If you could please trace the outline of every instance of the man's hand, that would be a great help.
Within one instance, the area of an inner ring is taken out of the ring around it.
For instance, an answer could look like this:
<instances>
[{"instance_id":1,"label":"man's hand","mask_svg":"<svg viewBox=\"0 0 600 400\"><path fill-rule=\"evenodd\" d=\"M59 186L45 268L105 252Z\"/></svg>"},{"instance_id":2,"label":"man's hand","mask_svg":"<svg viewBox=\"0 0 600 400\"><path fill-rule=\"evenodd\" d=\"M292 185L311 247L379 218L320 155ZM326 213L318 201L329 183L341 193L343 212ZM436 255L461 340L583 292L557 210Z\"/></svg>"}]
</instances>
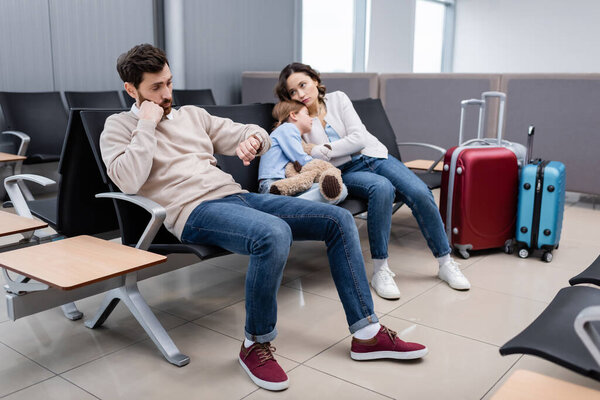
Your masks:
<instances>
[{"instance_id":1,"label":"man's hand","mask_svg":"<svg viewBox=\"0 0 600 400\"><path fill-rule=\"evenodd\" d=\"M243 162L244 166L248 166L255 157L258 151L261 147L261 141L254 135L239 144L236 150L237 155Z\"/></svg>"},{"instance_id":2,"label":"man's hand","mask_svg":"<svg viewBox=\"0 0 600 400\"><path fill-rule=\"evenodd\" d=\"M153 102L146 100L140 105L139 111L139 116L140 120L149 120L154 121L157 125L161 120L164 113L164 109L160 106Z\"/></svg>"}]
</instances>

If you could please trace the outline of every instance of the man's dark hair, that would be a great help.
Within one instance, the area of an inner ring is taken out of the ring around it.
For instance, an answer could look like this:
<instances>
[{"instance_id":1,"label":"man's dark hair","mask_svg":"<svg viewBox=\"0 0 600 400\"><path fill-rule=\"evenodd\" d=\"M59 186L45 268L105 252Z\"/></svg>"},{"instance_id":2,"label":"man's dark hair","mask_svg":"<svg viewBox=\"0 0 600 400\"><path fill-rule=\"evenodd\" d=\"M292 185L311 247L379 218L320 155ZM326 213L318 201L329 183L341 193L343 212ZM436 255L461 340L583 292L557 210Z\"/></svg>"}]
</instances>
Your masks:
<instances>
[{"instance_id":1,"label":"man's dark hair","mask_svg":"<svg viewBox=\"0 0 600 400\"><path fill-rule=\"evenodd\" d=\"M127 52L120 55L117 61L117 70L121 79L125 82L132 83L137 90L142 80L143 74L145 72L153 73L160 72L168 62L165 52L161 49L149 44L141 44L134 47Z\"/></svg>"}]
</instances>

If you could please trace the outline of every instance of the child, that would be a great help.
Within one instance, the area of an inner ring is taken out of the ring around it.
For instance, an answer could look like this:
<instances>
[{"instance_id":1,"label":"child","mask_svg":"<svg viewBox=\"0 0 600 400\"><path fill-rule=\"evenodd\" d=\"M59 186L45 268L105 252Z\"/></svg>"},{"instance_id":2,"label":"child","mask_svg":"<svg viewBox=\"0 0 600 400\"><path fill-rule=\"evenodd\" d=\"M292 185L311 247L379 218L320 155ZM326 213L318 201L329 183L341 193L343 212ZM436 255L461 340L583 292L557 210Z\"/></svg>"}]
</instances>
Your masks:
<instances>
[{"instance_id":1,"label":"child","mask_svg":"<svg viewBox=\"0 0 600 400\"><path fill-rule=\"evenodd\" d=\"M309 115L308 110L304 104L296 100L292 101L283 101L275 105L272 116L277 120L274 131L270 135L272 144L270 149L261 158L259 168L259 193L269 193L272 185L277 181L286 177L285 168L287 164L296 162L303 166L314 159L303 150L301 134L311 132L313 119ZM347 197L347 188L342 183L341 195L333 200L326 199L321 192L318 183L315 183L307 190L295 196L300 198L333 204L338 204Z\"/></svg>"}]
</instances>

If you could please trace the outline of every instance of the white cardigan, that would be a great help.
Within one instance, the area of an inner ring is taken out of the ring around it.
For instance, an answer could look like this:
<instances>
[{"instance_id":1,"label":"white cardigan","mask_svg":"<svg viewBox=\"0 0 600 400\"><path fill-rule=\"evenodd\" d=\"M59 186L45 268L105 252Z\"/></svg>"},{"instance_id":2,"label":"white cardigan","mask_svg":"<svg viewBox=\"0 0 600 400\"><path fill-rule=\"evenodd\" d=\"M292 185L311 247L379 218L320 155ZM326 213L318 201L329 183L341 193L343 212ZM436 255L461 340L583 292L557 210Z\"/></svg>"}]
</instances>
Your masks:
<instances>
[{"instance_id":1,"label":"white cardigan","mask_svg":"<svg viewBox=\"0 0 600 400\"><path fill-rule=\"evenodd\" d=\"M331 151L319 158L325 159L334 165L338 166L350 161L353 154L360 153L367 156L378 158L387 158L388 151L386 147L374 136L366 130L347 95L339 90L331 93L326 94L324 99L327 107L327 113L324 120L333 128L340 137L340 139L330 143ZM328 137L319 119L314 117L311 133L303 134L304 140L310 143L319 144L329 143Z\"/></svg>"}]
</instances>

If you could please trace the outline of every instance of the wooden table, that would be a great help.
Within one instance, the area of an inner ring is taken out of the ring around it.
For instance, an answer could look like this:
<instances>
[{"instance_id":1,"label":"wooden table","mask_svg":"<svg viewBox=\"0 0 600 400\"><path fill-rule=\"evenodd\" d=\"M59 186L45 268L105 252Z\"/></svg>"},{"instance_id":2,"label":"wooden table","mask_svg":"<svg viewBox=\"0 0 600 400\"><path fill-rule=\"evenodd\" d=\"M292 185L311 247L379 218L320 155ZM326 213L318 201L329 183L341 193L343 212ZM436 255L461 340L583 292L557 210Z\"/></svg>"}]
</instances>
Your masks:
<instances>
[{"instance_id":1,"label":"wooden table","mask_svg":"<svg viewBox=\"0 0 600 400\"><path fill-rule=\"evenodd\" d=\"M434 163L434 160L426 160L418 159L416 160L412 160L404 163L408 168L413 169L417 169L428 170L430 166ZM442 170L442 164L444 164L440 161L434 168L435 169L432 170L441 172Z\"/></svg>"},{"instance_id":2,"label":"wooden table","mask_svg":"<svg viewBox=\"0 0 600 400\"><path fill-rule=\"evenodd\" d=\"M167 257L89 236L84 235L11 251L0 253L0 266L35 280L63 290L70 290L113 277L122 275L166 261Z\"/></svg>"},{"instance_id":3,"label":"wooden table","mask_svg":"<svg viewBox=\"0 0 600 400\"><path fill-rule=\"evenodd\" d=\"M26 158L25 156L21 156L9 153L0 152L0 162L12 162L16 161L25 160Z\"/></svg>"},{"instance_id":4,"label":"wooden table","mask_svg":"<svg viewBox=\"0 0 600 400\"><path fill-rule=\"evenodd\" d=\"M492 400L535 400L539 399L550 400L587 400L600 399L600 392L592 389L561 380L525 370L516 370L493 396Z\"/></svg>"},{"instance_id":5,"label":"wooden table","mask_svg":"<svg viewBox=\"0 0 600 400\"><path fill-rule=\"evenodd\" d=\"M0 236L5 236L23 232L30 231L47 227L48 225L47 223L30 218L23 217L21 216L3 211L0 211Z\"/></svg>"}]
</instances>

